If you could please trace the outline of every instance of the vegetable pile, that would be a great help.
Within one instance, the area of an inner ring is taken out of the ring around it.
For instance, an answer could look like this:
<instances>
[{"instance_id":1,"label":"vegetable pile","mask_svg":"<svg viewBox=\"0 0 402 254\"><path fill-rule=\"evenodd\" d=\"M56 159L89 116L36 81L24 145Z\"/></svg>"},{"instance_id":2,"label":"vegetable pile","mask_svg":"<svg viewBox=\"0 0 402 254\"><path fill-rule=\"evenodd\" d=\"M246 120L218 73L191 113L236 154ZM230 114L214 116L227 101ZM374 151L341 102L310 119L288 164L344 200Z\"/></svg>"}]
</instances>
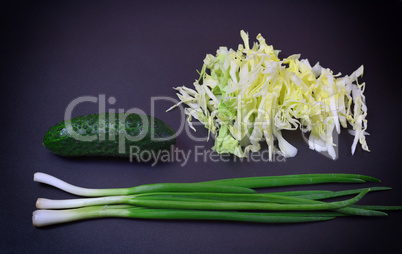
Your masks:
<instances>
[{"instance_id":1,"label":"vegetable pile","mask_svg":"<svg viewBox=\"0 0 402 254\"><path fill-rule=\"evenodd\" d=\"M259 193L254 189L284 186L331 183L351 183L380 182L375 177L353 174L315 174L251 177L226 179L195 183L164 183L143 185L129 188L109 189L89 189L72 185L52 176L42 173L35 173L34 181L47 184L73 194L90 198L54 200L39 198L36 205L39 210L33 212L33 225L39 227L87 219L107 217L117 217L143 219L204 220L215 220L269 223L296 223L328 220L343 216L386 216L385 210L401 210L402 206L377 206L355 205L368 192L375 191L388 190L390 187L376 187L337 191L320 190ZM324 199L353 195L355 196L345 200L328 202Z\"/></svg>"},{"instance_id":2,"label":"vegetable pile","mask_svg":"<svg viewBox=\"0 0 402 254\"><path fill-rule=\"evenodd\" d=\"M268 146L270 161L275 153L287 157L294 157L297 153L297 149L285 140L282 135L281 130L295 130L299 129L304 133L310 132L308 140L309 148L321 152L327 152L334 160L336 156L333 137L335 131L339 134L342 127L347 128L348 122L352 127L351 134L355 136L351 149L353 155L359 141L364 150L369 151L365 138L367 126L367 109L364 95L365 83L359 84L357 79L363 75L363 65L351 74L341 77L341 73L334 75L330 69L322 67L318 62L312 67L307 59L301 59L299 54L289 56L281 60L278 56L279 51L268 45L260 33L257 37L258 42L251 47L247 33L241 30L241 36L245 45L240 44L237 51L221 46L217 51L216 56L209 54L205 57L199 79L193 83L195 90L184 86L175 88L180 101L173 108L183 103L187 105L185 109L190 127L195 130L191 123L192 118L199 120L216 139L213 149L219 153L230 153L240 157L246 157L249 152L255 152L261 149L260 141L265 140Z\"/></svg>"}]
</instances>

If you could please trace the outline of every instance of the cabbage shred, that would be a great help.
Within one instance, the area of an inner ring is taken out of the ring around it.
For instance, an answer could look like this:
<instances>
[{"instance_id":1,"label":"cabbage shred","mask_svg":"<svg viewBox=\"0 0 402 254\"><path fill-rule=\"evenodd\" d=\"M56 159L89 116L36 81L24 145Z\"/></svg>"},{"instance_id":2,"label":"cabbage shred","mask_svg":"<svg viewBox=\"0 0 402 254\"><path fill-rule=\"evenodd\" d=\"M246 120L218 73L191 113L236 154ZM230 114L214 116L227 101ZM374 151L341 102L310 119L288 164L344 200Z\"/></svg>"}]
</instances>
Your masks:
<instances>
[{"instance_id":1,"label":"cabbage shred","mask_svg":"<svg viewBox=\"0 0 402 254\"><path fill-rule=\"evenodd\" d=\"M348 123L354 128L348 132L355 136L350 152L354 154L358 141L364 150L369 151L365 138L367 126L367 108L364 95L365 83L359 84L357 79L363 75L363 65L350 75L341 77L341 73L334 75L330 69L322 67L318 62L312 67L307 59L301 59L299 54L289 56L281 60L278 56L280 51L274 50L273 46L267 44L261 33L257 37L258 41L250 47L247 33L241 30L241 36L244 43L239 45L237 51L223 47L218 48L215 56L210 54L206 55L199 79L194 82L194 89L183 86L175 88L180 101L176 106L182 103L186 104L185 113L188 117L188 122L191 128L196 131L191 122L193 117L202 123L215 138L214 150L219 153L230 153L240 157L245 157L251 152L258 152L261 148L260 142L265 141L268 146L270 161L276 153L286 157L294 157L297 153L297 149L282 137L282 130L300 130L305 133L309 133L308 143L311 150L328 153L332 159L336 159L335 145L333 140L334 132L340 133L341 127L347 128Z\"/></svg>"}]
</instances>

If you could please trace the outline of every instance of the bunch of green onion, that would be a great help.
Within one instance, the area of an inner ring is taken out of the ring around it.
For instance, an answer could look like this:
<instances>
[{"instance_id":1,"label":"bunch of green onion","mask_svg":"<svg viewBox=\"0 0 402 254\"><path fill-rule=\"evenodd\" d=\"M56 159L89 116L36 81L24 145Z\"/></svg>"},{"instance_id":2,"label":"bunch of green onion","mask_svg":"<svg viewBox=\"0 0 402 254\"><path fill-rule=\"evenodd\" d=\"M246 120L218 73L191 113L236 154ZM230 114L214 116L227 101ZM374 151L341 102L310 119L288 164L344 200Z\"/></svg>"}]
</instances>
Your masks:
<instances>
[{"instance_id":1,"label":"bunch of green onion","mask_svg":"<svg viewBox=\"0 0 402 254\"><path fill-rule=\"evenodd\" d=\"M87 219L107 217L117 217L143 219L208 220L235 221L265 223L294 223L330 220L342 216L387 216L384 211L395 210L402 210L402 206L377 206L355 205L368 192L392 189L388 187L376 187L337 191L320 190L259 193L254 189L286 186L331 183L354 183L379 182L378 178L355 174L309 174L236 178L194 183L163 183L142 185L129 188L103 189L92 189L75 186L47 174L41 173L34 173L34 181L50 185L72 194L88 198L60 200L54 200L39 198L36 203L37 210L33 212L33 225L39 227ZM341 197L354 194L354 197L340 201L323 201L329 198Z\"/></svg>"}]
</instances>

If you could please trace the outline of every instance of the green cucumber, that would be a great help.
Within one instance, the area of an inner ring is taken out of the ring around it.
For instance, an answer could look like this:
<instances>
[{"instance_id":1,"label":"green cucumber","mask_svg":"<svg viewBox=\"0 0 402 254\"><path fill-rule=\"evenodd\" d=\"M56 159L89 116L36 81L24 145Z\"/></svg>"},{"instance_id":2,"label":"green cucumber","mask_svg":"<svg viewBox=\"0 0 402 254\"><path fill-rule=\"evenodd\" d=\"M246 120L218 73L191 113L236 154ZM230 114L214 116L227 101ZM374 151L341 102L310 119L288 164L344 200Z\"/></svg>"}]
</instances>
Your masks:
<instances>
[{"instance_id":1,"label":"green cucumber","mask_svg":"<svg viewBox=\"0 0 402 254\"><path fill-rule=\"evenodd\" d=\"M171 146L175 144L175 133L167 124L155 117L130 113L132 114L116 113L103 113L80 116L67 121L63 121L51 127L44 136L43 145L53 153L63 156L103 156L126 157L130 157L130 147L137 152L146 151L148 152L153 151L168 150Z\"/></svg>"}]
</instances>

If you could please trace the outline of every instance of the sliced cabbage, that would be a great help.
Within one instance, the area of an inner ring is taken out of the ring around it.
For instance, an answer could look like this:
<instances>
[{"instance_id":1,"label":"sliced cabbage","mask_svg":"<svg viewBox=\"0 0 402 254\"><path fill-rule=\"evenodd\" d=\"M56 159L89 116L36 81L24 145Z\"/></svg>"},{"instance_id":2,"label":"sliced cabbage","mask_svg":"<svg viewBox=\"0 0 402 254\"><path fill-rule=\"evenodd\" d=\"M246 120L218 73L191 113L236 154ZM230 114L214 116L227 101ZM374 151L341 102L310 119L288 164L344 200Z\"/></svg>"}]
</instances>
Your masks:
<instances>
[{"instance_id":1,"label":"sliced cabbage","mask_svg":"<svg viewBox=\"0 0 402 254\"><path fill-rule=\"evenodd\" d=\"M215 138L214 150L219 153L232 153L239 157L246 157L249 152L258 152L261 148L260 142L264 140L268 146L270 161L276 153L286 157L294 157L298 150L283 138L281 131L302 129L303 133L309 133L308 143L311 150L328 153L332 159L336 159L334 139L334 131L340 133L341 127L346 128L348 123L353 127L351 134L355 136L351 151L353 155L359 141L364 150L369 151L365 138L367 126L367 108L364 95L365 84L359 84L357 79L363 75L363 65L349 76L340 77L341 73L334 75L330 69L322 67L318 62L312 67L307 59L300 59L300 54L292 55L283 59L278 58L279 51L268 45L263 37L259 34L256 42L250 47L248 34L241 30L241 36L245 45L239 44L237 51L223 47L218 48L215 56L210 54L206 55L199 79L195 81L193 89L184 86L175 88L180 101L188 106L185 110L191 128L195 130L191 123L193 117L201 122Z\"/></svg>"}]
</instances>

